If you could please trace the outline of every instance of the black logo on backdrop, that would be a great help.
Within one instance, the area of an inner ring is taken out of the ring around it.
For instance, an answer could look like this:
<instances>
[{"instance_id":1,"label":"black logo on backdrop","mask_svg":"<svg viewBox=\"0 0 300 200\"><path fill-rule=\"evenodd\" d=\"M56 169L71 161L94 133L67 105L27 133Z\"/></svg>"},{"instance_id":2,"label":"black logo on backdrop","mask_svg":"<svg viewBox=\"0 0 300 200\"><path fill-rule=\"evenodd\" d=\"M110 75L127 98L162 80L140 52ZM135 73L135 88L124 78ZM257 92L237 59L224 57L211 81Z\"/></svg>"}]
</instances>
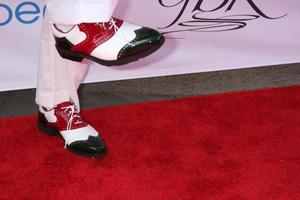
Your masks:
<instances>
[{"instance_id":1,"label":"black logo on backdrop","mask_svg":"<svg viewBox=\"0 0 300 200\"><path fill-rule=\"evenodd\" d=\"M159 29L165 29L173 27L175 28L175 30L164 32L167 33L182 32L186 31L197 32L216 32L229 31L234 30L241 29L247 26L248 22L260 18L264 18L269 20L273 20L285 17L287 14L279 16L272 16L266 13L266 11L261 9L254 1L255 0L221 0L219 5L217 7L210 9L204 8L203 4L204 0L176 0L178 1L171 0L171 4L169 0L158 0L160 5L169 9L176 8L180 8L178 15L166 26ZM242 2L248 4L252 10L252 14L247 13L235 14L230 14L235 5L237 1L240 3ZM206 13L211 13L222 10L225 10L224 15L216 18L203 17ZM191 14L191 20L182 20L183 14ZM188 11L186 7L195 5L192 11Z\"/></svg>"}]
</instances>

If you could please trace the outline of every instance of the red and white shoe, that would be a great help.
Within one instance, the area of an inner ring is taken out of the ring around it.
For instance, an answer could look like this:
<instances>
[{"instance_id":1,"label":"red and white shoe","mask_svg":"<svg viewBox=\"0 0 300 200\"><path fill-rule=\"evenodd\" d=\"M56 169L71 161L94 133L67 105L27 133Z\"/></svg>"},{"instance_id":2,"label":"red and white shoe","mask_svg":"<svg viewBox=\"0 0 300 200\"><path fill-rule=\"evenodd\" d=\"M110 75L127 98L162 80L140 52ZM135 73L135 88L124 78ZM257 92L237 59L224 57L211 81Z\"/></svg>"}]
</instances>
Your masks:
<instances>
[{"instance_id":1,"label":"red and white shoe","mask_svg":"<svg viewBox=\"0 0 300 200\"><path fill-rule=\"evenodd\" d=\"M83 23L76 25L68 32L64 32L58 29L56 25L51 26L56 42L56 47L59 53L63 58L75 61L80 62L85 58L106 66L119 65L126 64L147 56L159 49L166 39L157 31L151 28L141 27L121 20L116 18L111 18L109 22L102 23Z\"/></svg>"},{"instance_id":2,"label":"red and white shoe","mask_svg":"<svg viewBox=\"0 0 300 200\"><path fill-rule=\"evenodd\" d=\"M40 106L39 109L39 119L38 123L40 130L52 136L57 135L61 135L65 141L65 148L74 153L82 156L91 157L98 157L102 155L106 152L106 148L104 143L98 132L83 119L73 103L69 102L65 102L58 105L54 108L50 110L46 110L46 109Z\"/></svg>"}]
</instances>

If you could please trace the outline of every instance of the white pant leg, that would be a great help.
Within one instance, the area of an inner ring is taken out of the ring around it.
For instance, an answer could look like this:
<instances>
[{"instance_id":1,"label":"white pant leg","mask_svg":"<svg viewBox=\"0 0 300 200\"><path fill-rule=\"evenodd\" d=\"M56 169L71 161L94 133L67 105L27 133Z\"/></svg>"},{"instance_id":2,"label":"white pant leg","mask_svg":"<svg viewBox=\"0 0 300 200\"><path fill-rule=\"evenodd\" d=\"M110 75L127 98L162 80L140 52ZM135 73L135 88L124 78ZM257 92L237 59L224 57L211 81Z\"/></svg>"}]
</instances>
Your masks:
<instances>
[{"instance_id":1,"label":"white pant leg","mask_svg":"<svg viewBox=\"0 0 300 200\"><path fill-rule=\"evenodd\" d=\"M64 59L60 57L55 47L55 41L52 33L50 28L52 24L48 17L48 12L44 19L43 26L41 35L40 58L39 63L38 78L36 94L36 104L49 108L51 108L62 102L71 100L79 107L79 101L77 93L77 90L81 82L87 71L88 67L86 63L75 62Z\"/></svg>"},{"instance_id":2,"label":"white pant leg","mask_svg":"<svg viewBox=\"0 0 300 200\"><path fill-rule=\"evenodd\" d=\"M49 14L51 20L58 24L76 24L84 22L108 22L117 4L118 0L48 0L47 7Z\"/></svg>"},{"instance_id":3,"label":"white pant leg","mask_svg":"<svg viewBox=\"0 0 300 200\"><path fill-rule=\"evenodd\" d=\"M51 108L64 101L72 100L79 108L79 101L77 93L77 90L82 80L86 73L88 68L87 64L75 62L64 59L61 58L55 48L55 41L51 31L51 26L53 23L62 24L76 24L84 22L95 22L108 21L113 12L118 0L48 0L47 7L47 12L44 19L41 37L40 56L38 78L36 97L36 103L47 108Z\"/></svg>"}]
</instances>

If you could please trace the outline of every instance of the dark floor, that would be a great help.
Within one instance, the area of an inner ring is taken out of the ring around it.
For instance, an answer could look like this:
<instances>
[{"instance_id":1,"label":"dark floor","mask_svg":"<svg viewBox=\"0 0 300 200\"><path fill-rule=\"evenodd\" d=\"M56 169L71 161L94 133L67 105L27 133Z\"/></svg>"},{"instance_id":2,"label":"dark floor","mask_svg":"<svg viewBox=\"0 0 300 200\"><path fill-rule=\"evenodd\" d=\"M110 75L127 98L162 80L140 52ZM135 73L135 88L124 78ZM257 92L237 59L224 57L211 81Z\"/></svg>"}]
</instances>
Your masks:
<instances>
[{"instance_id":1,"label":"dark floor","mask_svg":"<svg viewBox=\"0 0 300 200\"><path fill-rule=\"evenodd\" d=\"M133 80L107 82L103 83L89 84L82 85L79 91L81 99L82 108L102 107L126 104L136 102L142 102L167 99L179 98L189 96L212 94L253 89L285 86L296 85L300 85L300 63L294 64L263 67L235 70L184 75L152 78ZM34 114L38 111L34 102L35 90L21 90L23 91L0 92L0 117Z\"/></svg>"}]
</instances>

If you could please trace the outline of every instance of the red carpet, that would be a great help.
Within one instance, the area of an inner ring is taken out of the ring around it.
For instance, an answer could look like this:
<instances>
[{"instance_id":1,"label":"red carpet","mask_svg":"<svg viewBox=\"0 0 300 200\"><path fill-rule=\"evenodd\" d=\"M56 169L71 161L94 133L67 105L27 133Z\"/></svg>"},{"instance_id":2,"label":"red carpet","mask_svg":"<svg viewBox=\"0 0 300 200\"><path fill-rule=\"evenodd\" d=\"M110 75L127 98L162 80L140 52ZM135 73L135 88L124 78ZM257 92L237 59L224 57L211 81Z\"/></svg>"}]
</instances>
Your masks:
<instances>
[{"instance_id":1,"label":"red carpet","mask_svg":"<svg viewBox=\"0 0 300 200\"><path fill-rule=\"evenodd\" d=\"M83 116L101 131L110 149L109 154L100 160L91 160L74 156L63 149L63 141L58 137L51 138L39 132L36 127L36 117L13 118L0 120L0 199L40 200L69 199L115 200L270 200L300 200L300 86L292 87L197 97L179 100L148 103L85 111Z\"/></svg>"}]
</instances>

